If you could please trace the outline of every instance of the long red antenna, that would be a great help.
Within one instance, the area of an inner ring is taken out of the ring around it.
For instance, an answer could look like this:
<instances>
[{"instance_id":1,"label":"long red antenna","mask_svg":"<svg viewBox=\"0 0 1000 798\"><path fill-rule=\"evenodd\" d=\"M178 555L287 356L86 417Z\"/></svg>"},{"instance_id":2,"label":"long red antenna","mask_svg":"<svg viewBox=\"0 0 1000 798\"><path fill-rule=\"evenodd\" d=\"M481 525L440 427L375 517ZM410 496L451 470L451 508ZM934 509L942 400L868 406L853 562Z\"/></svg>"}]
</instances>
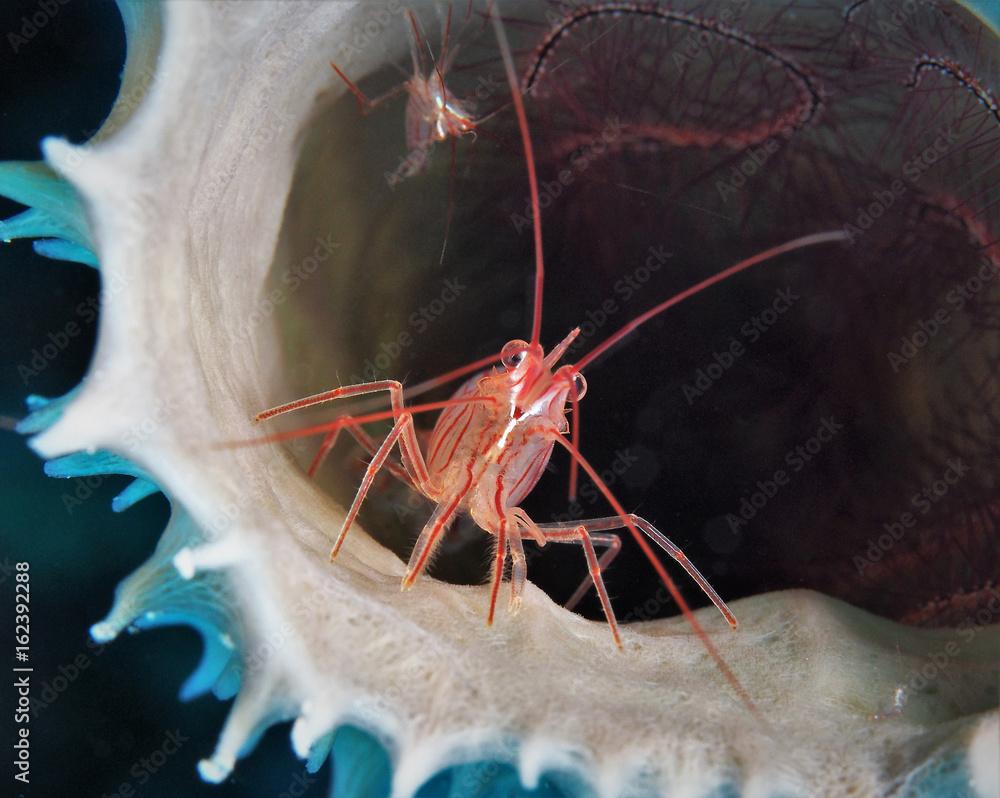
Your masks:
<instances>
[{"instance_id":1,"label":"long red antenna","mask_svg":"<svg viewBox=\"0 0 1000 798\"><path fill-rule=\"evenodd\" d=\"M753 716L760 718L757 708L746 689L732 671L713 643L649 544L629 517L624 508L598 473L575 446L560 435L554 435L551 439L564 447L590 478L631 533L696 634L716 664L719 670Z\"/></svg>"},{"instance_id":2,"label":"long red antenna","mask_svg":"<svg viewBox=\"0 0 1000 798\"><path fill-rule=\"evenodd\" d=\"M534 155L522 95L520 91L508 41L495 2L489 12L503 60L520 131L524 150L529 182L534 240L535 266L535 276L533 318L530 343L535 346L540 343L544 274L539 192Z\"/></svg>"},{"instance_id":3,"label":"long red antenna","mask_svg":"<svg viewBox=\"0 0 1000 798\"><path fill-rule=\"evenodd\" d=\"M403 389L403 400L408 400L451 382L460 377L476 371L480 371L491 365L498 363L500 359L500 353L496 353ZM346 405L352 415L371 411L390 402L389 394L371 395L369 399Z\"/></svg>"},{"instance_id":4,"label":"long red antenna","mask_svg":"<svg viewBox=\"0 0 1000 798\"><path fill-rule=\"evenodd\" d=\"M473 395L452 398L440 401L414 405L356 416L341 416L331 421L311 426L277 433L255 438L216 444L213 448L222 449L241 448L313 436L343 428L377 421L394 420L404 414L413 414L436 411L457 405L479 402L492 403L496 401L494 397Z\"/></svg>"},{"instance_id":5,"label":"long red antenna","mask_svg":"<svg viewBox=\"0 0 1000 798\"><path fill-rule=\"evenodd\" d=\"M409 387L404 388L403 395L405 400L428 392L457 378L485 368L496 363L500 360L500 353L493 354L452 370Z\"/></svg>"},{"instance_id":6,"label":"long red antenna","mask_svg":"<svg viewBox=\"0 0 1000 798\"><path fill-rule=\"evenodd\" d=\"M725 279L753 266L788 252L815 245L847 240L849 236L846 232L838 230L812 234L795 239L763 251L732 266L692 286L662 302L629 322L592 350L575 364L574 368L579 371L640 326L665 310Z\"/></svg>"}]
</instances>

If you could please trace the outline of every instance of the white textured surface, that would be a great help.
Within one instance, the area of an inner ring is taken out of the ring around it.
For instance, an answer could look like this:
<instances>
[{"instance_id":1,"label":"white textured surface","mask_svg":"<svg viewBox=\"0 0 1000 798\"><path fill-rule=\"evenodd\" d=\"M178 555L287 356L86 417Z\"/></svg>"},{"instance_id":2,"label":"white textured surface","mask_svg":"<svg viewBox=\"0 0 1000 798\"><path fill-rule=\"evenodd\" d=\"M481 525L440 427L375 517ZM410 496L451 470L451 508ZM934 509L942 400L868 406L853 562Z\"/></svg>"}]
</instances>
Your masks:
<instances>
[{"instance_id":1,"label":"white textured surface","mask_svg":"<svg viewBox=\"0 0 1000 798\"><path fill-rule=\"evenodd\" d=\"M1000 716L995 713L982 719L975 731L969 751L971 782L979 798L992 798L1000 795Z\"/></svg>"},{"instance_id":2,"label":"white textured surface","mask_svg":"<svg viewBox=\"0 0 1000 798\"><path fill-rule=\"evenodd\" d=\"M236 15L229 4L167 2L164 47L155 81L139 113L104 145L83 151L57 141L46 144L46 157L80 189L89 206L107 292L93 371L79 397L59 423L36 442L46 457L93 447L109 447L138 462L201 524L210 539L238 539L243 558L229 568L251 654L261 665L250 670L214 757L202 766L207 776L224 778L248 732L263 715L299 716L294 739L299 751L338 722L352 719L395 740L395 795L406 796L443 765L521 738L520 770L529 784L548 767L578 764L605 796L614 796L640 771L674 795L698 795L733 776L749 795L875 795L893 787L928 751L958 738L970 690L984 688L974 677L938 680L938 692L911 695L901 715L875 720L926 657L957 636L902 628L813 593L788 591L735 603L742 629L732 634L712 611L701 619L773 728L770 734L747 715L682 620L627 626L624 654L613 649L606 627L567 613L529 585L521 614L485 628L486 589L422 581L406 595L399 592L402 563L357 530L335 565L325 557L343 512L311 485L277 446L218 451L207 444L251 436L250 415L273 397L264 389L278 372L267 329L252 342L237 335L258 300L274 252L296 156L297 135L322 91L337 87L327 65L335 36L351 29L353 2L241 3ZM956 664L986 662L997 645L996 629L960 643ZM995 737L995 715L974 737L979 752ZM997 778L982 754L975 755L977 779Z\"/></svg>"}]
</instances>

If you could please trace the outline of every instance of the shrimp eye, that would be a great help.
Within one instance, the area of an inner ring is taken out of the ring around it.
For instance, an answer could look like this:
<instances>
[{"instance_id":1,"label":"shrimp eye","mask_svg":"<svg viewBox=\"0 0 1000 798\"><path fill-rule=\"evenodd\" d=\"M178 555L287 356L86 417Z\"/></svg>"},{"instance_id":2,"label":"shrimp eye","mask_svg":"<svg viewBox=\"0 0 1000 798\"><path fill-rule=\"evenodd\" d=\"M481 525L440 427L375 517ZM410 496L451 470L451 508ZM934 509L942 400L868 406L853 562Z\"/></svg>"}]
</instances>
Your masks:
<instances>
[{"instance_id":1,"label":"shrimp eye","mask_svg":"<svg viewBox=\"0 0 1000 798\"><path fill-rule=\"evenodd\" d=\"M516 368L523 360L529 347L528 343L522 340L515 339L507 343L503 348L500 355L502 364L509 370Z\"/></svg>"},{"instance_id":2,"label":"shrimp eye","mask_svg":"<svg viewBox=\"0 0 1000 798\"><path fill-rule=\"evenodd\" d=\"M586 395L588 384L581 372L573 372L571 375L575 392L575 398L578 402Z\"/></svg>"}]
</instances>

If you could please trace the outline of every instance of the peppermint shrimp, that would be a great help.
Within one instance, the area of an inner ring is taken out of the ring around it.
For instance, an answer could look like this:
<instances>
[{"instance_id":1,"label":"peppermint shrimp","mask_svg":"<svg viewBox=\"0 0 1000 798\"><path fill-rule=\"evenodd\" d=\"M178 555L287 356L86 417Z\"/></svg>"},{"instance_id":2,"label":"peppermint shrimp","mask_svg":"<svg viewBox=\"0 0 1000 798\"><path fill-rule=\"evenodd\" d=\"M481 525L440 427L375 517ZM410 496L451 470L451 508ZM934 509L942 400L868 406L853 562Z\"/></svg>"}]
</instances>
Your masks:
<instances>
[{"instance_id":1,"label":"peppermint shrimp","mask_svg":"<svg viewBox=\"0 0 1000 798\"><path fill-rule=\"evenodd\" d=\"M579 449L579 404L588 390L583 370L645 322L726 278L788 252L847 238L840 230L801 237L756 254L684 290L637 316L575 363L558 364L581 330L575 327L547 353L541 343L544 272L539 188L526 112L500 17L491 14L508 80L524 153L531 199L535 264L532 326L529 340L510 340L497 355L463 366L405 392L397 380L382 380L340 387L265 410L256 415L256 422L331 401L387 392L392 409L337 418L333 421L258 438L252 444L323 434L322 444L309 470L312 475L344 429L372 456L329 555L335 560L377 475L383 467L436 505L412 549L401 588L410 589L429 563L438 544L459 514L467 514L495 540L486 623L492 625L509 556L511 562L508 610L513 614L520 608L527 575L524 541L575 544L583 548L588 574L567 604L571 609L592 585L597 593L615 646L623 648L620 629L602 576L622 547L616 529L628 529L728 682L751 710L752 701L696 618L649 542L663 550L686 571L735 630L736 616L685 554L649 521L627 511ZM556 523L538 523L519 505L537 484L557 445L567 451L574 468L582 469L614 511L607 517ZM464 376L468 379L450 399L408 405L406 399ZM415 414L442 411L422 452L414 422ZM394 425L379 444L362 427L383 420ZM398 462L389 457L397 447L401 458ZM566 416L572 410L572 428Z\"/></svg>"},{"instance_id":2,"label":"peppermint shrimp","mask_svg":"<svg viewBox=\"0 0 1000 798\"><path fill-rule=\"evenodd\" d=\"M440 53L435 63L433 54L413 12L407 8L409 42L413 73L407 80L374 99L368 98L358 87L336 64L331 62L331 66L357 100L362 113L366 115L381 105L405 92L409 94L405 115L406 143L409 154L392 178L396 181L426 171L431 150L437 142L451 141L453 163L455 155L455 141L462 136L475 133L479 120L475 117L472 103L458 98L448 89L444 78L453 65L460 46L451 44L452 9L450 5L446 15ZM459 35L472 20L472 0L470 0Z\"/></svg>"}]
</instances>

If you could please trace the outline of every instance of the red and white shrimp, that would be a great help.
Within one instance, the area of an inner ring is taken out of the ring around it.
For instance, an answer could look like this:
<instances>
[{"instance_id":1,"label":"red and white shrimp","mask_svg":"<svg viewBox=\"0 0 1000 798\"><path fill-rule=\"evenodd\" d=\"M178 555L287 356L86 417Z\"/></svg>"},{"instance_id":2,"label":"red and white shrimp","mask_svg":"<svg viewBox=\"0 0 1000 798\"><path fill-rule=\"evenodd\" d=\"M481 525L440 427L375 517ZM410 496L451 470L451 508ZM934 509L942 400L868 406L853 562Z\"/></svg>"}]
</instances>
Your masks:
<instances>
[{"instance_id":1,"label":"red and white shrimp","mask_svg":"<svg viewBox=\"0 0 1000 798\"><path fill-rule=\"evenodd\" d=\"M385 102L405 93L409 94L405 115L406 144L409 154L396 178L408 177L426 171L431 149L437 142L451 141L453 158L455 142L459 137L475 133L478 122L472 102L456 97L449 89L444 78L452 67L460 47L451 41L452 9L449 5L446 15L440 53L436 60L413 12L407 8L409 42L413 73L407 80L374 99L369 99L337 65L331 62L331 66L355 97L363 113L367 114ZM472 21L472 0L468 5L460 34Z\"/></svg>"},{"instance_id":2,"label":"red and white shrimp","mask_svg":"<svg viewBox=\"0 0 1000 798\"><path fill-rule=\"evenodd\" d=\"M272 435L256 441L275 441L324 434L323 442L309 472L313 473L343 430L347 430L372 457L333 546L330 559L336 558L380 469L386 468L436 505L413 548L402 583L403 589L411 588L430 561L437 545L458 515L465 513L496 540L487 623L492 624L508 557L511 561L509 610L517 611L526 579L525 537L541 546L551 543L573 543L583 547L589 574L569 602L573 606L593 583L616 646L623 647L618 625L602 576L621 547L614 529L628 529L728 681L751 709L752 702L701 626L650 545L650 541L672 557L702 589L734 629L736 617L685 554L647 520L627 512L578 447L579 405L587 390L582 372L589 364L644 323L678 303L735 274L787 252L846 239L842 231L818 233L790 241L750 257L664 301L629 322L574 364L557 365L580 331L577 327L546 354L540 342L544 272L538 183L525 109L503 28L497 16L491 15L504 61L525 154L532 207L535 261L533 319L529 341L511 340L498 355L463 366L406 392L399 381L385 380L341 387L265 410L256 416L256 421L339 399L387 391L392 409L340 418L326 423ZM555 523L536 523L519 504L537 484L557 444L568 451L574 466L584 469L615 513L601 518ZM450 399L407 406L406 397L474 373ZM414 425L414 414L442 410L423 453ZM392 420L392 431L378 444L364 431L363 424ZM566 417L568 407L573 410L573 435ZM398 446L400 463L389 457ZM501 366L482 371L499 359ZM606 549L599 558L595 548Z\"/></svg>"}]
</instances>

